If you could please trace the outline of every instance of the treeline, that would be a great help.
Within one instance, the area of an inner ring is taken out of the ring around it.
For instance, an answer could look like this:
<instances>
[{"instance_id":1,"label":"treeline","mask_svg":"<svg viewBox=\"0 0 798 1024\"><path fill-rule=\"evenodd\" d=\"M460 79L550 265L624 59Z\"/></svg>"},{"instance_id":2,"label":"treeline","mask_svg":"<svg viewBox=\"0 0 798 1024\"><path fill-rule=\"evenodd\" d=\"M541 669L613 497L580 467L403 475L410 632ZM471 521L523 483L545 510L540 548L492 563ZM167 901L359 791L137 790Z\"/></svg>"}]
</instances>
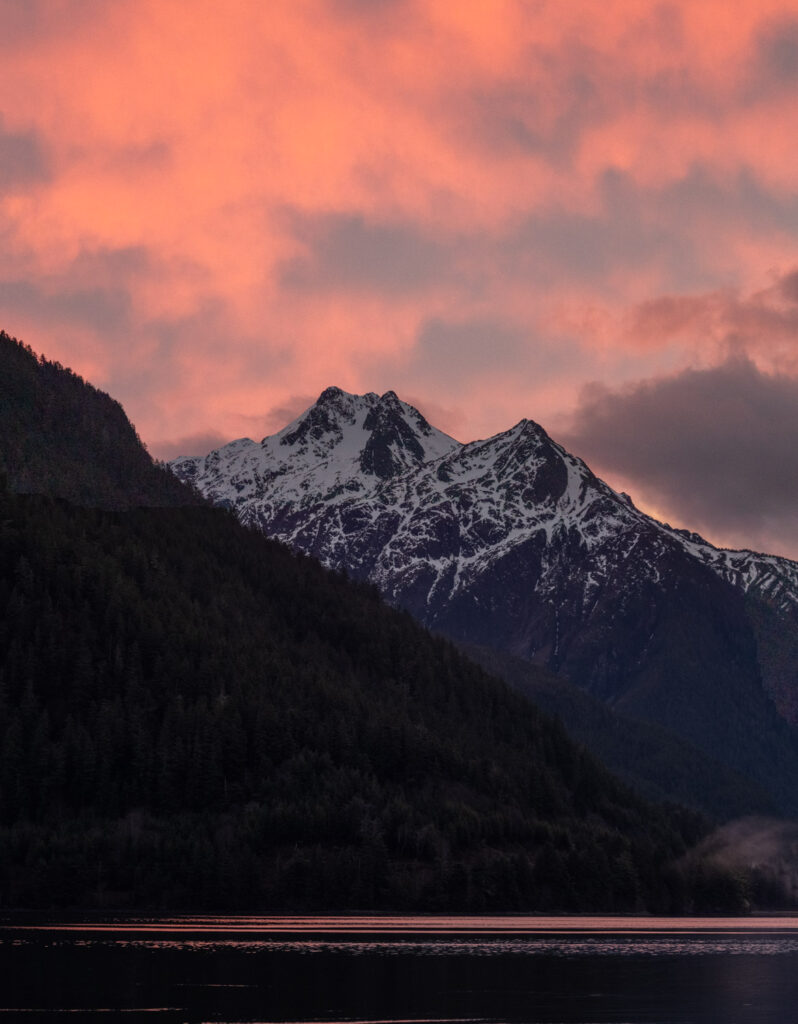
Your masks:
<instances>
[{"instance_id":1,"label":"treeline","mask_svg":"<svg viewBox=\"0 0 798 1024\"><path fill-rule=\"evenodd\" d=\"M167 469L154 463L126 416L120 404L60 364L35 355L29 347L0 330L0 472L5 474L13 491L57 495L81 505L111 508L199 504L200 498L179 482Z\"/></svg>"},{"instance_id":2,"label":"treeline","mask_svg":"<svg viewBox=\"0 0 798 1024\"><path fill-rule=\"evenodd\" d=\"M240 526L230 513L208 508L97 511L6 490L0 494L0 896L3 906L103 905L198 910L399 909L660 911L743 909L746 882L726 872L678 868L679 859L705 832L700 819L676 808L653 808L632 794L522 697L483 673L450 646L383 604L374 587L357 585Z\"/></svg>"}]
</instances>

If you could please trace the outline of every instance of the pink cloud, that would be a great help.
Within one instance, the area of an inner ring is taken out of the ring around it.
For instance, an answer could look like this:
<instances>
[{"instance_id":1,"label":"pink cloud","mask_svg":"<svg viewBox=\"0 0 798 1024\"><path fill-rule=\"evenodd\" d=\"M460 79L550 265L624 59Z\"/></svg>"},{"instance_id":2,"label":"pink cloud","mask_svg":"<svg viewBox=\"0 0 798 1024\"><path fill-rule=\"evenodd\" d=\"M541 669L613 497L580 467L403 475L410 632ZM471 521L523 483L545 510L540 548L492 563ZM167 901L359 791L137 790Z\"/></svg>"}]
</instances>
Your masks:
<instances>
[{"instance_id":1,"label":"pink cloud","mask_svg":"<svg viewBox=\"0 0 798 1024\"><path fill-rule=\"evenodd\" d=\"M334 382L350 390L398 390L432 398L465 439L494 432L525 415L547 421L575 404L585 380L601 379L609 386L723 360L734 337L762 368L794 371L793 322L785 275L794 264L798 227L794 182L798 24L790 5L775 0L729 8L718 0L647 5L631 0L483 4L419 0L308 0L271 6L198 0L190 8L168 0L71 3L18 5L0 2L0 45L5 59L0 148L13 172L0 196L0 325L119 396L152 449L192 435L235 437L250 422L277 429L276 411Z\"/></svg>"},{"instance_id":2,"label":"pink cloud","mask_svg":"<svg viewBox=\"0 0 798 1024\"><path fill-rule=\"evenodd\" d=\"M629 311L626 328L631 344L665 345L675 340L697 348L712 359L728 354L746 355L775 370L798 372L798 272L792 270L780 275L773 275L768 286L746 295L738 289L724 289L702 294L688 295L668 295L648 300Z\"/></svg>"}]
</instances>

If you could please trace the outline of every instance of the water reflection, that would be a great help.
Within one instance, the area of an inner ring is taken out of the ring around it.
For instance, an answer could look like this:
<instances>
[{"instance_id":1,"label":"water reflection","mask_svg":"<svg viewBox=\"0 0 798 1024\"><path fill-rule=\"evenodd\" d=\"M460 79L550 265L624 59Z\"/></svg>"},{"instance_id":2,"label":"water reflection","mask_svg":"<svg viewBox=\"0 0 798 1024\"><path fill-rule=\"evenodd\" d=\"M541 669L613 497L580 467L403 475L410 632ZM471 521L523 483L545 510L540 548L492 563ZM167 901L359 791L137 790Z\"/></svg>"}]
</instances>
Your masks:
<instances>
[{"instance_id":1,"label":"water reflection","mask_svg":"<svg viewBox=\"0 0 798 1024\"><path fill-rule=\"evenodd\" d=\"M519 941L444 941L424 942L411 940L382 942L366 941L298 940L292 941L227 939L223 940L187 938L176 939L76 938L67 943L62 939L51 939L50 945L71 945L75 947L98 947L111 945L118 948L162 950L211 951L235 950L241 953L290 953L300 955L326 954L404 956L558 956L563 957L606 956L721 955L725 956L798 954L798 936L788 939L783 937L747 939L743 936L726 936L700 940L690 935L682 937L659 936L651 941L611 937L582 940L569 938L545 940L529 938ZM37 943L34 939L12 939L14 945Z\"/></svg>"},{"instance_id":2,"label":"water reflection","mask_svg":"<svg viewBox=\"0 0 798 1024\"><path fill-rule=\"evenodd\" d=\"M213 917L127 918L61 922L0 920L0 1020L102 1019L207 1022L287 1024L586 1024L788 1024L798 1017L798 919L785 917L730 919L479 917L361 917L353 918L309 917Z\"/></svg>"},{"instance_id":3,"label":"water reflection","mask_svg":"<svg viewBox=\"0 0 798 1024\"><path fill-rule=\"evenodd\" d=\"M798 932L798 916L776 915L764 917L637 917L603 916L560 917L530 915L486 916L235 916L215 917L186 915L174 917L112 917L89 921L17 923L17 929L73 931L90 929L94 931L152 931L242 932L255 931L272 934L291 932L299 934L317 933L464 934L487 933L594 933L608 934L669 933L693 934L704 932ZM0 927L8 927L11 921L0 919Z\"/></svg>"},{"instance_id":4,"label":"water reflection","mask_svg":"<svg viewBox=\"0 0 798 1024\"><path fill-rule=\"evenodd\" d=\"M181 928L199 925L202 930L253 928L270 932L385 932L418 934L424 932L504 933L513 932L573 932L630 933L659 931L693 933L703 931L798 931L798 916L778 915L759 917L662 917L584 916L573 917L528 915L488 916L441 916L257 917L221 917L207 918L186 916L172 919L137 919L136 923L158 928L164 923Z\"/></svg>"},{"instance_id":5,"label":"water reflection","mask_svg":"<svg viewBox=\"0 0 798 1024\"><path fill-rule=\"evenodd\" d=\"M0 921L0 943L64 944L79 947L115 946L120 948L197 950L204 951L227 949L247 953L271 952L305 955L331 953L391 956L554 956L769 955L798 953L798 918L791 916L743 918L486 917L211 917L188 916L165 918L111 918L100 921L17 923Z\"/></svg>"},{"instance_id":6,"label":"water reflection","mask_svg":"<svg viewBox=\"0 0 798 1024\"><path fill-rule=\"evenodd\" d=\"M757 918L621 918L617 916L580 916L576 918L548 918L536 915L488 916L477 918L470 916L339 916L330 919L311 915L304 918L225 916L221 918L187 915L170 918L138 918L126 915L88 921L17 923L12 926L21 930L93 931L222 932L266 932L271 935L287 932L302 934L317 932L328 934L344 932L406 934L545 933L599 932L603 935L616 933L629 934L660 932L694 935L699 932L798 932L798 916L774 914ZM0 928L11 928L13 918L0 919Z\"/></svg>"}]
</instances>

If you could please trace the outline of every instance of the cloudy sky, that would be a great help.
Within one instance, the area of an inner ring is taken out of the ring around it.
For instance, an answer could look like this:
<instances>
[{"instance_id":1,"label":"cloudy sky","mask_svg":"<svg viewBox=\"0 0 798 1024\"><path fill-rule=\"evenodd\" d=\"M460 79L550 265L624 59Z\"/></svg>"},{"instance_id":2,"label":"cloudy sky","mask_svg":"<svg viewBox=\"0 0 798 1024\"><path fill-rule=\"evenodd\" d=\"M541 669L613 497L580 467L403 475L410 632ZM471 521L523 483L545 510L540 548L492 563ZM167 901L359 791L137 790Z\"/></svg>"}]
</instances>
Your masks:
<instances>
[{"instance_id":1,"label":"cloudy sky","mask_svg":"<svg viewBox=\"0 0 798 1024\"><path fill-rule=\"evenodd\" d=\"M798 1L764 0L656 3L649 0L276 0L0 0L0 326L119 398L155 456L204 452L224 440L278 430L330 383L357 392L393 389L462 441L490 435L525 417L535 419L645 508L723 543L798 553Z\"/></svg>"}]
</instances>

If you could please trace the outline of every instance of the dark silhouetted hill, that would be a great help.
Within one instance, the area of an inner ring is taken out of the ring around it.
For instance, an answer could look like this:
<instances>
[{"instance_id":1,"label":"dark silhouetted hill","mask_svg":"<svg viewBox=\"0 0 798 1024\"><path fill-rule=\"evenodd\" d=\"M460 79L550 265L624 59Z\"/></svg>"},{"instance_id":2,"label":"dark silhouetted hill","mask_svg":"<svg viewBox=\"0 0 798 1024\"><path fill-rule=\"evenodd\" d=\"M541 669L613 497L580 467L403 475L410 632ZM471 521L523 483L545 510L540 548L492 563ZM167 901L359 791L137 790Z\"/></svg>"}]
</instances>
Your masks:
<instances>
[{"instance_id":1,"label":"dark silhouetted hill","mask_svg":"<svg viewBox=\"0 0 798 1024\"><path fill-rule=\"evenodd\" d=\"M85 506L112 508L197 504L201 500L188 488L179 484L171 473L153 462L118 402L57 363L36 356L31 349L0 330L0 471L5 473L12 490L22 493L51 494Z\"/></svg>"},{"instance_id":2,"label":"dark silhouetted hill","mask_svg":"<svg viewBox=\"0 0 798 1024\"><path fill-rule=\"evenodd\" d=\"M105 483L118 509L85 508L56 496L0 490L0 906L104 906L196 910L400 909L411 910L740 910L746 905L745 880L732 872L676 865L707 829L695 815L674 807L653 807L629 790L530 703L382 600L371 584L355 583L241 525L231 513L209 507L137 508L145 488L110 470L87 480L79 495L95 504ZM59 492L79 452L112 461L112 437L129 438L121 409L70 374L6 339L4 389L15 398L11 483ZM50 394L57 409L29 443L22 427Z\"/></svg>"}]
</instances>

